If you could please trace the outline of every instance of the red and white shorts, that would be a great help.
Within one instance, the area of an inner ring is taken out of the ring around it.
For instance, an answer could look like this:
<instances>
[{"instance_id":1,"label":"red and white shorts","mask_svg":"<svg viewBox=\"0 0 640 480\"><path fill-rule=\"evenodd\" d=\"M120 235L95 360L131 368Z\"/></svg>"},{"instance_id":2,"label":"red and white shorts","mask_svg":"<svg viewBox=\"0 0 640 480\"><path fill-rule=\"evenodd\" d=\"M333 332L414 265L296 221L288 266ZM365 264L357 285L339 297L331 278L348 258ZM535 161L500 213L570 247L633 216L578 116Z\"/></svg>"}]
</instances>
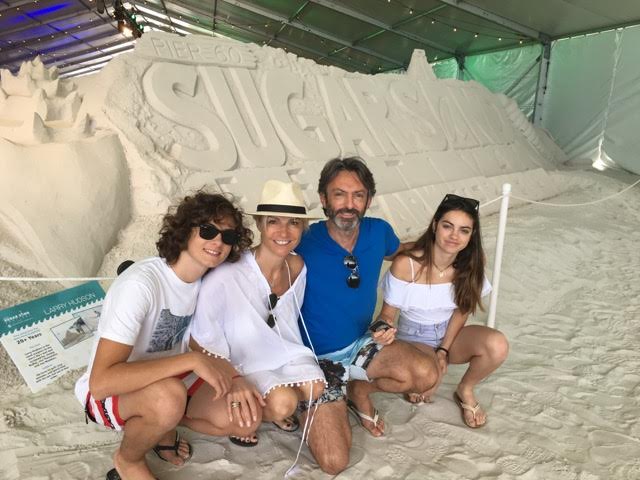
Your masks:
<instances>
[{"instance_id":1,"label":"red and white shorts","mask_svg":"<svg viewBox=\"0 0 640 480\"><path fill-rule=\"evenodd\" d=\"M91 394L88 387L88 378L86 382L78 382L75 393L78 399L84 398L84 404L86 419L98 424L120 432L123 428L126 420L122 419L119 412L119 396L117 395L106 398L102 400L96 400ZM189 372L178 376L186 386L188 399L193 395L204 382L204 381L193 372Z\"/></svg>"}]
</instances>

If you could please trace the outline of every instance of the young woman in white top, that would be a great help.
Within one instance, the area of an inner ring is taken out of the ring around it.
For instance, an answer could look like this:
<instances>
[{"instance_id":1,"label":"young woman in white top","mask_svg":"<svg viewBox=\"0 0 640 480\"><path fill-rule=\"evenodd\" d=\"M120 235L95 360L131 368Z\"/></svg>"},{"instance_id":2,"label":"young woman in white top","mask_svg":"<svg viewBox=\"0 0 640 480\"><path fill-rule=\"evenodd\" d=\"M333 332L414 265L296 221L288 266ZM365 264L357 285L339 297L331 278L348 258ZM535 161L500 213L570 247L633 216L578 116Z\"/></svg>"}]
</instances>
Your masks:
<instances>
[{"instance_id":1,"label":"young woman in white top","mask_svg":"<svg viewBox=\"0 0 640 480\"><path fill-rule=\"evenodd\" d=\"M205 350L213 354L227 358L259 391L265 402L262 414L263 421L269 421L285 431L295 431L299 425L294 413L300 401L316 400L324 388L324 376L311 350L303 345L298 320L306 283L306 268L301 257L293 253L311 216L307 214L301 190L297 184L270 180L265 183L260 204L253 214L262 240L256 248L243 254L240 261L229 268L216 269L215 274L204 277L191 330L192 348ZM258 438L252 437L229 437L235 445L254 446ZM245 405L241 404L235 409L234 414L242 415Z\"/></svg>"},{"instance_id":2,"label":"young woman in white top","mask_svg":"<svg viewBox=\"0 0 640 480\"><path fill-rule=\"evenodd\" d=\"M477 200L447 194L439 205L428 228L411 249L397 256L383 280L384 302L380 317L392 326L399 311L397 338L409 342L422 351L436 356L441 378L431 390L407 395L407 399L413 403L428 402L439 386L449 364L470 364L453 394L454 400L461 410L462 419L468 427L477 428L485 425L487 417L474 395L474 387L502 364L508 353L508 342L501 332L482 325L465 325L467 319L479 306L482 310L481 297L489 293L491 287L484 276L485 256L482 248Z\"/></svg>"}]
</instances>

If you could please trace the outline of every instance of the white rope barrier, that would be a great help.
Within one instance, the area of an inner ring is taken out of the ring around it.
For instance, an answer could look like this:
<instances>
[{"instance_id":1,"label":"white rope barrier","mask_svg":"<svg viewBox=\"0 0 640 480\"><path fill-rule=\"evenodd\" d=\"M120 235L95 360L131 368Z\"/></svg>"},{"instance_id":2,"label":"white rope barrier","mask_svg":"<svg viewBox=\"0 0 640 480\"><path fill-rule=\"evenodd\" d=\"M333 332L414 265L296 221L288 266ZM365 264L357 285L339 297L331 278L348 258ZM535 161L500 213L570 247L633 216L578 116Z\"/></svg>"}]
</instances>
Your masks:
<instances>
[{"instance_id":1,"label":"white rope barrier","mask_svg":"<svg viewBox=\"0 0 640 480\"><path fill-rule=\"evenodd\" d=\"M480 204L480 208L482 208L492 204L503 198L503 195L501 195L485 203Z\"/></svg>"},{"instance_id":2,"label":"white rope barrier","mask_svg":"<svg viewBox=\"0 0 640 480\"><path fill-rule=\"evenodd\" d=\"M487 202L480 205L480 207L485 207L494 203L502 199L500 211L500 221L498 229L498 239L496 245L496 252L494 268L493 288L490 301L488 325L493 327L495 323L495 319L499 279L506 224L507 213L509 201L509 197L528 203L556 207L575 207L592 205L603 202L622 194L640 183L640 179L619 192L591 202L568 204L559 204L547 202L542 202L528 199L511 194L511 188L510 184L503 184L503 194ZM0 276L0 281L7 282L76 282L99 281L107 281L114 280L115 277L66 277L55 278L33 277L14 277ZM504 226L502 224L504 217Z\"/></svg>"},{"instance_id":3,"label":"white rope barrier","mask_svg":"<svg viewBox=\"0 0 640 480\"><path fill-rule=\"evenodd\" d=\"M572 207L587 206L597 204L608 200L620 195L634 187L640 183L640 179L618 192L603 198L594 201L582 203L565 204L561 204L546 202L542 202L528 199L520 197L515 195L511 195L512 198L529 203L547 206L558 207Z\"/></svg>"},{"instance_id":4,"label":"white rope barrier","mask_svg":"<svg viewBox=\"0 0 640 480\"><path fill-rule=\"evenodd\" d=\"M97 281L101 281L114 280L116 277L73 277L63 278L65 277L57 278L31 277L0 277L0 281L13 282L78 282Z\"/></svg>"},{"instance_id":5,"label":"white rope barrier","mask_svg":"<svg viewBox=\"0 0 640 480\"><path fill-rule=\"evenodd\" d=\"M640 179L618 192L600 199L588 202L567 204L560 204L548 202L542 202L528 199L511 194L511 184L503 184L503 195L480 206L483 207L493 203L502 198L497 236L492 283L492 290L490 300L489 311L487 321L487 326L495 329L495 320L497 308L497 300L499 289L499 285L506 227L506 223L510 197L528 203L546 206L557 207L577 207L593 205L612 199L626 192L640 183Z\"/></svg>"}]
</instances>

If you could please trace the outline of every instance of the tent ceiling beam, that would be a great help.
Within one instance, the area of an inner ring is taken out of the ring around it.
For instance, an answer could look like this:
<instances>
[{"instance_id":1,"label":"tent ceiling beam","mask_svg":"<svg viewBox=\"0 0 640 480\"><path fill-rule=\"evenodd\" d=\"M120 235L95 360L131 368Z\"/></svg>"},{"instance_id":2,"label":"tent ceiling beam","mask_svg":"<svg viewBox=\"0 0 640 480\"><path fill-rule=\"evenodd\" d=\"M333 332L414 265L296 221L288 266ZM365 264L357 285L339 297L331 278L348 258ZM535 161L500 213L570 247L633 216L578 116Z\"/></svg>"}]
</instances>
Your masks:
<instances>
[{"instance_id":1,"label":"tent ceiling beam","mask_svg":"<svg viewBox=\"0 0 640 480\"><path fill-rule=\"evenodd\" d=\"M290 21L287 17L246 2L238 0L224 0L224 2L270 19L307 32L317 36L341 45L366 54L370 56L375 57L402 68L406 67L402 62L365 47L359 46L345 40L337 37L327 32L310 27L297 20Z\"/></svg>"},{"instance_id":2,"label":"tent ceiling beam","mask_svg":"<svg viewBox=\"0 0 640 480\"><path fill-rule=\"evenodd\" d=\"M51 62L43 61L48 66L52 66L53 64L60 69L65 67L73 63L73 60L83 56L88 55L97 50L94 48L90 48L80 51L67 54L56 58L55 62ZM100 49L100 51L105 48L113 49L115 50L117 46L126 45L132 43L132 39L122 39L103 46ZM110 51L105 53L110 55ZM69 60L72 62L67 62Z\"/></svg>"},{"instance_id":3,"label":"tent ceiling beam","mask_svg":"<svg viewBox=\"0 0 640 480\"><path fill-rule=\"evenodd\" d=\"M453 7L464 11L485 19L504 27L531 38L538 40L543 43L548 43L551 39L549 35L531 28L488 11L480 7L471 4L463 0L438 0L441 2Z\"/></svg>"},{"instance_id":4,"label":"tent ceiling beam","mask_svg":"<svg viewBox=\"0 0 640 480\"><path fill-rule=\"evenodd\" d=\"M301 45L289 40L281 38L277 38L275 41L299 50L308 52L320 58L327 58L327 53L316 50L307 46ZM144 8L166 16L178 14L170 10L166 12L154 5L148 4L144 6ZM334 57L333 60L337 60L337 62L350 69L357 70L354 64L340 58ZM245 32L255 37L256 32L238 25L230 24L227 25L233 26L234 30ZM219 26L226 25L228 24L221 19L213 17L213 21ZM191 24L195 28L199 27L202 28L202 25L195 25L188 21L183 19L184 22ZM205 12L194 10L198 14L204 15ZM208 33L213 35L216 33L212 31Z\"/></svg>"},{"instance_id":5,"label":"tent ceiling beam","mask_svg":"<svg viewBox=\"0 0 640 480\"><path fill-rule=\"evenodd\" d=\"M76 10L70 13L66 13L62 15L56 16L50 18L45 22L40 22L39 21L40 25L44 25L49 27L55 30L59 30L56 28L51 26L51 22L52 23L71 18L78 16L79 13L83 13ZM23 25L9 29L3 30L0 34L0 36L7 36L14 33L17 33L28 30L34 26L32 25Z\"/></svg>"},{"instance_id":6,"label":"tent ceiling beam","mask_svg":"<svg viewBox=\"0 0 640 480\"><path fill-rule=\"evenodd\" d=\"M455 51L437 42L432 41L411 33L398 30L392 25L388 25L363 13L356 11L340 3L330 0L310 0L314 3L338 12L361 21L375 26L383 30L371 36L374 36L385 31L395 34L438 50L442 52L454 55Z\"/></svg>"},{"instance_id":7,"label":"tent ceiling beam","mask_svg":"<svg viewBox=\"0 0 640 480\"><path fill-rule=\"evenodd\" d=\"M89 42L96 41L115 36L122 37L116 33L118 32L108 32L104 33L98 34L91 37L84 38L82 43L84 43L90 47L89 50L94 51L99 51L101 47L99 46L92 46ZM21 63L21 62L33 59L37 54L37 52L32 52L20 56L10 60L11 63ZM39 54L48 56L48 60L43 59L43 63L50 64L57 64L57 60L54 56L51 60L50 53L43 53Z\"/></svg>"},{"instance_id":8,"label":"tent ceiling beam","mask_svg":"<svg viewBox=\"0 0 640 480\"><path fill-rule=\"evenodd\" d=\"M542 123L544 100L546 93L548 81L548 74L551 52L551 42L543 43L543 50L540 61L540 66L534 104L533 119L533 124L541 127Z\"/></svg>"},{"instance_id":9,"label":"tent ceiling beam","mask_svg":"<svg viewBox=\"0 0 640 480\"><path fill-rule=\"evenodd\" d=\"M634 20L628 21L610 25L605 28L601 27L577 31L569 34L555 36L550 39L554 41L562 39L569 38L597 33L640 25L640 19L636 19Z\"/></svg>"},{"instance_id":10,"label":"tent ceiling beam","mask_svg":"<svg viewBox=\"0 0 640 480\"><path fill-rule=\"evenodd\" d=\"M163 12L167 18L169 22L170 27L172 28L175 33L176 31L176 29L171 18L168 13L166 5L164 0L160 0L160 3L162 7Z\"/></svg>"},{"instance_id":11,"label":"tent ceiling beam","mask_svg":"<svg viewBox=\"0 0 640 480\"><path fill-rule=\"evenodd\" d=\"M59 73L63 74L70 73L78 68L69 69L72 67L86 67L92 65L87 65L87 63L95 62L92 64L98 64L97 60L108 58L109 60L115 56L121 53L134 49L136 45L129 45L124 41L123 47L112 52L108 52L106 56L103 54L97 54L87 57L83 59L74 61L70 61L58 66Z\"/></svg>"}]
</instances>

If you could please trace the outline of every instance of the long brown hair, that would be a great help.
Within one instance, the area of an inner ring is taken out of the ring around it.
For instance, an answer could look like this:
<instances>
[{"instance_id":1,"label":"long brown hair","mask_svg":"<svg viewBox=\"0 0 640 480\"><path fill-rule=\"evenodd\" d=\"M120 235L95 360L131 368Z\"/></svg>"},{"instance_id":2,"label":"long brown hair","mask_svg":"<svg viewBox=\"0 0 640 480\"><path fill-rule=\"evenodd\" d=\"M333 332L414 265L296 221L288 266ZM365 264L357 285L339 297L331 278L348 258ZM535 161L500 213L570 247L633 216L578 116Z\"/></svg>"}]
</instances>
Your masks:
<instances>
[{"instance_id":1,"label":"long brown hair","mask_svg":"<svg viewBox=\"0 0 640 480\"><path fill-rule=\"evenodd\" d=\"M433 260L433 248L435 241L435 235L436 225L447 212L455 210L461 211L469 215L473 221L473 229L468 245L456 255L453 265L455 271L453 279L455 302L462 314L475 313L477 307L484 311L481 299L482 288L484 280L485 257L482 245L480 225L477 204L473 200L455 196L447 195L439 205L427 229L416 241L412 249L405 254L420 264L420 272L426 269L428 281L430 279ZM418 255L414 252L422 250L422 255Z\"/></svg>"}]
</instances>

